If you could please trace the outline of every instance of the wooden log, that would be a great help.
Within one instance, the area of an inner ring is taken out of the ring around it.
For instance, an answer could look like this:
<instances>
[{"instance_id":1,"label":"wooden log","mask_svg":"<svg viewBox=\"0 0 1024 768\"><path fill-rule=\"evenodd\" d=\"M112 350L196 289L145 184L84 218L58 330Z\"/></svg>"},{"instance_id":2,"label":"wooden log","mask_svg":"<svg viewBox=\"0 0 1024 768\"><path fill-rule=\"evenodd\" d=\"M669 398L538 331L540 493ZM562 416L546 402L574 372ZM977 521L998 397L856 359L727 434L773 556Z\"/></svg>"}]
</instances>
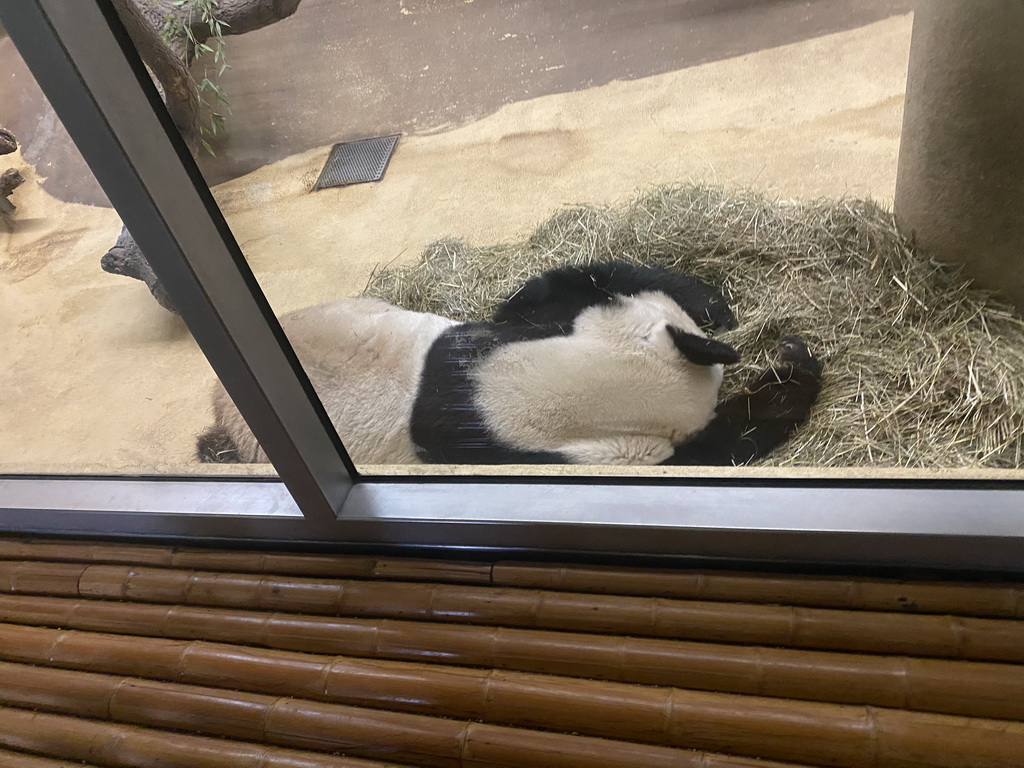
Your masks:
<instances>
[{"instance_id":1,"label":"wooden log","mask_svg":"<svg viewBox=\"0 0 1024 768\"><path fill-rule=\"evenodd\" d=\"M0 745L41 753L75 762L66 765L80 766L83 759L119 768L271 768L403 768L395 764L284 749L262 745L175 733L133 726L0 707ZM38 768L51 768L40 764Z\"/></svg>"},{"instance_id":2,"label":"wooden log","mask_svg":"<svg viewBox=\"0 0 1024 768\"><path fill-rule=\"evenodd\" d=\"M9 168L0 174L0 197L8 197L15 189L23 184L25 180L17 169L13 168Z\"/></svg>"},{"instance_id":3,"label":"wooden log","mask_svg":"<svg viewBox=\"0 0 1024 768\"><path fill-rule=\"evenodd\" d=\"M112 634L48 629L0 624L0 660L87 671L161 679L196 685L223 687L434 715L490 719L490 706L500 707L501 696L520 687L542 687L545 683L576 692L581 700L594 697L606 701L629 698L636 686L566 678L554 684L549 677L512 670L501 675L480 669L244 648L237 645L157 638L133 637L131 654L124 654L125 638ZM1024 670L1021 666L891 658L693 644L664 644L648 675L629 675L630 656L621 654L625 644L618 644L620 677L652 685L838 703L856 703L978 717L1024 720ZM576 646L567 642L545 672L559 674L560 661L577 653ZM659 670L657 660L667 660L666 671ZM579 730L579 725L567 724L566 730Z\"/></svg>"},{"instance_id":4,"label":"wooden log","mask_svg":"<svg viewBox=\"0 0 1024 768\"><path fill-rule=\"evenodd\" d=\"M11 215L16 211L16 207L8 198L16 188L23 184L25 180L18 170L14 168L10 168L0 174L0 213Z\"/></svg>"},{"instance_id":5,"label":"wooden log","mask_svg":"<svg viewBox=\"0 0 1024 768\"><path fill-rule=\"evenodd\" d=\"M0 127L0 155L5 155L14 152L18 147L17 141L13 133L6 129Z\"/></svg>"},{"instance_id":6,"label":"wooden log","mask_svg":"<svg viewBox=\"0 0 1024 768\"><path fill-rule=\"evenodd\" d=\"M112 564L122 564L334 578L367 578L483 584L551 590L733 602L765 603L861 610L948 614L997 618L1024 618L1024 586L1018 584L945 582L823 576L807 574L777 574L507 562L488 563L398 558L218 550L27 539L0 539L0 559L71 561Z\"/></svg>"},{"instance_id":7,"label":"wooden log","mask_svg":"<svg viewBox=\"0 0 1024 768\"><path fill-rule=\"evenodd\" d=\"M1024 751L1024 724L902 711L673 690L667 705L653 695L657 689L643 689L642 699L612 702L615 712L610 717L548 684L541 689L524 689L500 716L532 719L538 726L570 709L578 719L632 741L751 757L853 768L962 768L965 755L973 768L1015 767ZM261 695L88 673L0 663L0 704L67 714L87 714L106 708L113 721L184 730L317 751L341 751L358 757L383 758L441 768L461 768L468 745L497 732L514 746L501 765L525 766L514 745L531 742L535 733L530 730Z\"/></svg>"},{"instance_id":8,"label":"wooden log","mask_svg":"<svg viewBox=\"0 0 1024 768\"><path fill-rule=\"evenodd\" d=\"M0 565L0 591L22 594L41 594L321 614L470 623L792 647L1013 662L1024 662L1024 622L944 616L802 608L779 606L598 595L456 585L316 579L104 565L86 565L4 560Z\"/></svg>"},{"instance_id":9,"label":"wooden log","mask_svg":"<svg viewBox=\"0 0 1024 768\"><path fill-rule=\"evenodd\" d=\"M0 689L0 702L65 714L78 714L83 705L91 710L100 706L98 701L84 702L74 694L64 695L64 684L78 692L105 688L111 719L128 724L178 729L322 752L341 751L357 757L380 756L418 765L451 768L470 766L494 768L559 768L586 765L596 768L634 768L641 765L681 768L788 768L782 765L727 756L601 739L547 733L311 702L59 670L0 664L0 674L5 682Z\"/></svg>"}]
</instances>

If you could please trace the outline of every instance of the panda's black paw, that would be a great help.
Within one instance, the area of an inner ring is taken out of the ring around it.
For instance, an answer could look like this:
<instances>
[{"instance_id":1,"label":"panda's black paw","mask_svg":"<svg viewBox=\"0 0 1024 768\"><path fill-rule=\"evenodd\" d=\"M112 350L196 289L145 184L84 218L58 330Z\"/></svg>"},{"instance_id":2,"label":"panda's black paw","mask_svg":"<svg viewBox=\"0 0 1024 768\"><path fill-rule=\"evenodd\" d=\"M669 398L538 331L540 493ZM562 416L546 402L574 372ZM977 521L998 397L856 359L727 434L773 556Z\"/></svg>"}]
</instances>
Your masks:
<instances>
[{"instance_id":1,"label":"panda's black paw","mask_svg":"<svg viewBox=\"0 0 1024 768\"><path fill-rule=\"evenodd\" d=\"M821 391L822 381L822 366L802 339L796 336L789 336L781 340L769 365L750 379L740 391L719 403L715 417L707 427L693 439L676 447L675 454L663 463L677 465L690 464L743 465L759 460L784 443L809 417Z\"/></svg>"},{"instance_id":2,"label":"panda's black paw","mask_svg":"<svg viewBox=\"0 0 1024 768\"><path fill-rule=\"evenodd\" d=\"M794 369L815 377L820 377L822 372L822 364L812 353L804 341L799 336L786 336L780 343L776 349L776 353L781 364L790 366Z\"/></svg>"}]
</instances>

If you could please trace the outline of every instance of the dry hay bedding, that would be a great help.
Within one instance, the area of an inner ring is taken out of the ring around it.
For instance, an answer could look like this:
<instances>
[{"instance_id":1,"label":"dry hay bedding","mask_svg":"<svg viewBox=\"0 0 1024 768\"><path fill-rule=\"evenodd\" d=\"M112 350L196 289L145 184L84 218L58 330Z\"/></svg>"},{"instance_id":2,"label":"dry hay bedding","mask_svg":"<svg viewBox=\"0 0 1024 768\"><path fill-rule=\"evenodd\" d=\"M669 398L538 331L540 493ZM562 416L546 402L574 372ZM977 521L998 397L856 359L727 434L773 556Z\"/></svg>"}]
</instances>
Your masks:
<instances>
[{"instance_id":1,"label":"dry hay bedding","mask_svg":"<svg viewBox=\"0 0 1024 768\"><path fill-rule=\"evenodd\" d=\"M692 273L723 289L735 308L741 326L723 337L744 352L744 363L728 370L724 392L737 389L753 370L761 368L782 335L798 332L826 363L826 386L809 422L765 463L787 466L1020 467L1024 418L1024 322L1005 306L969 287L957 272L927 258L896 230L891 212L864 200L772 201L759 194L699 185L662 187L618 208L574 207L560 211L523 241L476 248L452 239L430 245L417 265L380 271L372 276L366 292L407 308L467 320L484 319L498 302L528 278L552 266L613 258Z\"/></svg>"}]
</instances>

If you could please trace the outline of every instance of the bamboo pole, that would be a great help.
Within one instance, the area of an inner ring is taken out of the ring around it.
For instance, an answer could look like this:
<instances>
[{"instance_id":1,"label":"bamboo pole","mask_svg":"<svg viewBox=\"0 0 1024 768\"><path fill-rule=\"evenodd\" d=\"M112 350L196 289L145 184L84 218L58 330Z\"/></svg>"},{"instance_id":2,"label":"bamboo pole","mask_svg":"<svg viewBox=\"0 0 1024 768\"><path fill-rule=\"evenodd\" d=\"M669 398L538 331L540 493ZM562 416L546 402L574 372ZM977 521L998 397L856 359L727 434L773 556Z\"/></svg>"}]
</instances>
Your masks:
<instances>
[{"instance_id":1,"label":"bamboo pole","mask_svg":"<svg viewBox=\"0 0 1024 768\"><path fill-rule=\"evenodd\" d=\"M350 657L244 648L230 644L134 636L131 655L124 653L125 639L121 635L0 624L0 660L87 671L162 679L189 684L231 688L443 716L489 719L490 706L500 707L500 697L531 686L556 685L576 692L581 699L630 697L636 686L564 679L556 683L550 677L513 671L501 675L485 670L394 661L368 661ZM651 662L649 679L629 679L633 683L836 703L865 704L976 717L1024 720L1024 666L828 654L787 650L663 643ZM630 665L631 658L618 643L619 666ZM553 658L544 672L561 675L557 658ZM574 645L565 642L562 659L577 654Z\"/></svg>"},{"instance_id":2,"label":"bamboo pole","mask_svg":"<svg viewBox=\"0 0 1024 768\"><path fill-rule=\"evenodd\" d=\"M371 578L439 581L444 582L486 584L491 583L491 563L454 561L420 558L383 558L362 556L227 550L113 544L79 541L58 541L6 539L0 538L0 560L41 560L103 564L122 564L191 569L218 570L338 578Z\"/></svg>"},{"instance_id":3,"label":"bamboo pole","mask_svg":"<svg viewBox=\"0 0 1024 768\"><path fill-rule=\"evenodd\" d=\"M171 558L174 547L87 541L87 540L12 538L2 537L0 541L0 559L9 560L44 560L94 563L120 563L168 567L172 565Z\"/></svg>"},{"instance_id":4,"label":"bamboo pole","mask_svg":"<svg viewBox=\"0 0 1024 768\"><path fill-rule=\"evenodd\" d=\"M70 762L16 752L11 752L4 750L0 750L0 768L94 768L96 767L79 762Z\"/></svg>"},{"instance_id":5,"label":"bamboo pole","mask_svg":"<svg viewBox=\"0 0 1024 768\"><path fill-rule=\"evenodd\" d=\"M26 562L0 562L0 592L69 595L77 595L79 581L89 566L85 564L70 563Z\"/></svg>"},{"instance_id":6,"label":"bamboo pole","mask_svg":"<svg viewBox=\"0 0 1024 768\"><path fill-rule=\"evenodd\" d=\"M578 723L580 733L611 732L619 739L684 749L716 751L744 757L817 763L844 768L961 768L967 755L973 768L1017 767L1024 752L1024 724L902 711L673 690L666 695L656 689L637 688L633 697L586 703L561 686L542 685L522 688L489 713L499 721L516 720L541 728ZM111 719L132 724L179 729L316 751L339 751L365 758L387 758L441 768L463 766L466 746L496 730L515 744L532 740L534 731L500 726L263 695L82 672L0 663L0 701L5 705L90 716L105 708ZM520 755L509 754L504 764L522 766Z\"/></svg>"},{"instance_id":7,"label":"bamboo pole","mask_svg":"<svg viewBox=\"0 0 1024 768\"><path fill-rule=\"evenodd\" d=\"M168 732L152 729L0 707L0 745L27 750L74 762L57 764L81 766L83 759L118 768L404 768L395 764L284 749L262 745Z\"/></svg>"},{"instance_id":8,"label":"bamboo pole","mask_svg":"<svg viewBox=\"0 0 1024 768\"><path fill-rule=\"evenodd\" d=\"M69 561L98 564L119 564L333 578L356 578L486 584L548 590L734 602L767 603L842 609L947 614L995 618L1024 618L1024 584L919 581L796 574L751 573L510 562L485 563L423 559L199 549L66 541L0 539L0 559Z\"/></svg>"},{"instance_id":9,"label":"bamboo pole","mask_svg":"<svg viewBox=\"0 0 1024 768\"><path fill-rule=\"evenodd\" d=\"M564 675L623 682L905 708L991 718L1019 718L1024 702L1018 694L1022 670L1017 666L950 661L802 651L596 635L385 620L360 620L37 597L0 597L0 620L100 632L153 635L261 646L301 652L451 664Z\"/></svg>"},{"instance_id":10,"label":"bamboo pole","mask_svg":"<svg viewBox=\"0 0 1024 768\"><path fill-rule=\"evenodd\" d=\"M18 594L41 594L349 616L427 620L660 637L818 649L958 658L985 661L1024 662L1024 622L944 616L802 608L779 606L565 593L520 589L414 583L315 579L103 565L79 565L18 561L0 561L0 590ZM82 568L76 580L67 568Z\"/></svg>"},{"instance_id":11,"label":"bamboo pole","mask_svg":"<svg viewBox=\"0 0 1024 768\"><path fill-rule=\"evenodd\" d=\"M504 586L589 593L645 596L716 601L782 604L798 606L858 610L945 614L995 618L1024 618L1024 586L1004 583L965 583L836 577L797 574L741 573L593 566L569 566L533 563L496 562L492 570L492 584Z\"/></svg>"},{"instance_id":12,"label":"bamboo pole","mask_svg":"<svg viewBox=\"0 0 1024 768\"><path fill-rule=\"evenodd\" d=\"M70 715L78 714L81 700L64 693L64 683L72 683L75 690L107 688L111 719L125 724L171 728L322 752L341 751L357 757L379 756L417 765L444 768L524 768L566 768L585 765L595 768L635 768L641 766L684 768L797 768L791 765L750 760L741 755L716 755L613 740L541 732L323 704L301 700L250 695L212 689L0 663L0 674L6 683L0 688L0 702ZM74 678L90 678L88 683Z\"/></svg>"}]
</instances>

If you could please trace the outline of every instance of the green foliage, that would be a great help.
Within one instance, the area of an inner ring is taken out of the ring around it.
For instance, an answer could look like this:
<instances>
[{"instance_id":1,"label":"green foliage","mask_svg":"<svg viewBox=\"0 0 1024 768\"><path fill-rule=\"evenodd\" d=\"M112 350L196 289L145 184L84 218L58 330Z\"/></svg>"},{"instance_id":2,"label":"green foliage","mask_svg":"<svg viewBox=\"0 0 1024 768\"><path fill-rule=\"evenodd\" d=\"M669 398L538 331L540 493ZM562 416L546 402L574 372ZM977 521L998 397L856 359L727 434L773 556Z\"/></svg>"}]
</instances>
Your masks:
<instances>
[{"instance_id":1,"label":"green foliage","mask_svg":"<svg viewBox=\"0 0 1024 768\"><path fill-rule=\"evenodd\" d=\"M221 88L213 79L222 75L229 67L226 60L226 45L222 31L227 25L216 17L216 9L220 0L175 0L174 5L183 12L179 15L168 16L160 34L167 41L183 38L191 49L193 60L203 63L203 75L201 79L193 78L200 106L209 113L209 123L199 123L200 143L209 154L216 155L208 140L225 130L225 112L230 112L230 104ZM213 34L206 42L196 37L192 28L196 21L209 29Z\"/></svg>"}]
</instances>

